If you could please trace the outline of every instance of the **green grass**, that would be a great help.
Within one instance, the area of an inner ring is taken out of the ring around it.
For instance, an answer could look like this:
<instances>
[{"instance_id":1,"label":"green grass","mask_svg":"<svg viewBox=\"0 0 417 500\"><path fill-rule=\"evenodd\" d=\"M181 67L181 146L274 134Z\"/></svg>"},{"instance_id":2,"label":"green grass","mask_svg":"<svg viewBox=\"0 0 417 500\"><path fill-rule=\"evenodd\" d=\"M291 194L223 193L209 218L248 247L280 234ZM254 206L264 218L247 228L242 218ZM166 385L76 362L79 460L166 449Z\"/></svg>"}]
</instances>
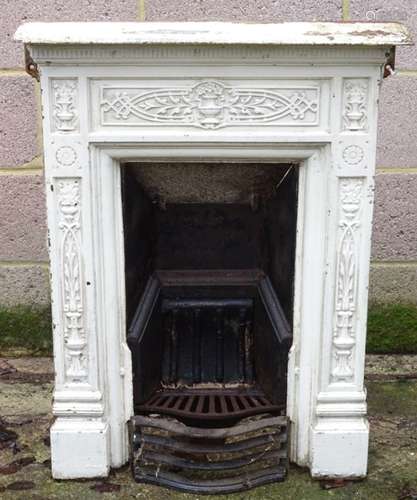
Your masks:
<instances>
[{"instance_id":1,"label":"green grass","mask_svg":"<svg viewBox=\"0 0 417 500\"><path fill-rule=\"evenodd\" d=\"M405 304L375 304L370 306L368 314L367 353L417 354L417 306Z\"/></svg>"},{"instance_id":2,"label":"green grass","mask_svg":"<svg viewBox=\"0 0 417 500\"><path fill-rule=\"evenodd\" d=\"M24 355L45 356L52 354L52 333L50 307L34 308L20 306L12 308L0 308L0 356ZM367 353L390 353L417 354L417 306L404 304L370 305L368 316Z\"/></svg>"},{"instance_id":3,"label":"green grass","mask_svg":"<svg viewBox=\"0 0 417 500\"><path fill-rule=\"evenodd\" d=\"M52 354L52 327L50 307L30 307L20 306L11 308L0 308L0 355L7 356L17 355L19 354L37 356L47 356Z\"/></svg>"}]
</instances>

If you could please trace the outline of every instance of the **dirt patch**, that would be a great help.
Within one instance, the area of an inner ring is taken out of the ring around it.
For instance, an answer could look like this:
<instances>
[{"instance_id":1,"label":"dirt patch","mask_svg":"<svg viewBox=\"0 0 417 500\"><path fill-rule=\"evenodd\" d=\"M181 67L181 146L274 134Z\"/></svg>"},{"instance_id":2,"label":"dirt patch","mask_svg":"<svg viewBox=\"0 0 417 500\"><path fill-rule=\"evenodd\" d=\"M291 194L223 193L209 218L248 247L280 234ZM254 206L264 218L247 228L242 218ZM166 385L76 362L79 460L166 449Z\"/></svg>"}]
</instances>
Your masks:
<instances>
[{"instance_id":1,"label":"dirt patch","mask_svg":"<svg viewBox=\"0 0 417 500\"><path fill-rule=\"evenodd\" d=\"M372 355L367 355L366 358L365 374L368 379L377 379L402 378L406 379L417 378L417 355L400 355L402 354L386 355L374 354Z\"/></svg>"},{"instance_id":2,"label":"dirt patch","mask_svg":"<svg viewBox=\"0 0 417 500\"><path fill-rule=\"evenodd\" d=\"M4 376L17 371L15 367L14 367L4 359L0 359L0 377L3 376Z\"/></svg>"},{"instance_id":3,"label":"dirt patch","mask_svg":"<svg viewBox=\"0 0 417 500\"><path fill-rule=\"evenodd\" d=\"M4 421L10 417L17 416L27 418L42 415L49 415L51 407L52 387L52 383L38 383L34 384L28 383L21 383L17 381L13 385L0 379L0 406L1 412L0 416Z\"/></svg>"},{"instance_id":4,"label":"dirt patch","mask_svg":"<svg viewBox=\"0 0 417 500\"><path fill-rule=\"evenodd\" d=\"M23 457L16 460L6 465L2 466L0 466L0 474L13 474L15 473L24 467L35 462L35 457L31 456L26 456L28 457Z\"/></svg>"},{"instance_id":5,"label":"dirt patch","mask_svg":"<svg viewBox=\"0 0 417 500\"><path fill-rule=\"evenodd\" d=\"M33 489L35 487L35 483L31 481L16 481L6 486L6 490L18 491L27 490Z\"/></svg>"},{"instance_id":6,"label":"dirt patch","mask_svg":"<svg viewBox=\"0 0 417 500\"><path fill-rule=\"evenodd\" d=\"M13 373L8 373L0 376L0 380L4 382L13 383L42 384L54 381L53 380L53 375L51 374L24 373L18 372L11 372Z\"/></svg>"},{"instance_id":7,"label":"dirt patch","mask_svg":"<svg viewBox=\"0 0 417 500\"><path fill-rule=\"evenodd\" d=\"M17 434L13 431L7 428L5 423L3 419L0 419L0 450L11 447L16 440L17 438Z\"/></svg>"},{"instance_id":8,"label":"dirt patch","mask_svg":"<svg viewBox=\"0 0 417 500\"><path fill-rule=\"evenodd\" d=\"M49 357L39 357L35 358L31 357L24 357L22 358L6 358L4 359L8 364L21 373L42 374L53 374L54 372L53 359Z\"/></svg>"},{"instance_id":9,"label":"dirt patch","mask_svg":"<svg viewBox=\"0 0 417 500\"><path fill-rule=\"evenodd\" d=\"M54 373L51 358L23 358L19 359L9 358L0 358L0 382L15 383L43 384L52 382Z\"/></svg>"},{"instance_id":10,"label":"dirt patch","mask_svg":"<svg viewBox=\"0 0 417 500\"><path fill-rule=\"evenodd\" d=\"M120 491L121 487L119 484L116 484L108 482L100 482L90 486L90 490L93 490L100 493L105 493L116 492Z\"/></svg>"}]
</instances>

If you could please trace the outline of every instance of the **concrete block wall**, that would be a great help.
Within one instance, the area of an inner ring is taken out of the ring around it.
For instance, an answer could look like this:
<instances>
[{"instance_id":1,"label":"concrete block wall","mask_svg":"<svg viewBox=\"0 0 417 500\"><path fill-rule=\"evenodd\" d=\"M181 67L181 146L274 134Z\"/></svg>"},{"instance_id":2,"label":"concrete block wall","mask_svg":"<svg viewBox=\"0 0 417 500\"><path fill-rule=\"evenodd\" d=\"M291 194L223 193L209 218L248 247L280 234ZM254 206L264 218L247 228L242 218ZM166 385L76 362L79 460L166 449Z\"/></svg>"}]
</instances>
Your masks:
<instances>
[{"instance_id":1,"label":"concrete block wall","mask_svg":"<svg viewBox=\"0 0 417 500\"><path fill-rule=\"evenodd\" d=\"M47 304L49 300L46 240L39 88L37 83L23 72L23 48L12 40L15 30L23 21L252 21L265 22L318 20L348 21L353 20L400 21L409 27L417 42L417 2L413 0L281 0L252 0L246 3L239 0L74 0L70 2L63 0L0 0L0 136L0 305L33 304ZM397 53L397 74L385 80L380 101L380 117L377 164L377 182L370 293L372 300L383 302L417 302L417 47L399 49Z\"/></svg>"}]
</instances>

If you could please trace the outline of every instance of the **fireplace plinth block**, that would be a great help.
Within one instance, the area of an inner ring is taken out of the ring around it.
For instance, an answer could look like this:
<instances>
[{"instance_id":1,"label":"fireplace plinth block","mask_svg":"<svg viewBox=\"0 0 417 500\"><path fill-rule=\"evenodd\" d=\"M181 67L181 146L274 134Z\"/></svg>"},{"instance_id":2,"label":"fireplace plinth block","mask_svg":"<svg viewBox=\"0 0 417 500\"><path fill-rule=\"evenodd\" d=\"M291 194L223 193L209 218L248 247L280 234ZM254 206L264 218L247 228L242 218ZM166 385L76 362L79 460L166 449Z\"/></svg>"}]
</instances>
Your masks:
<instances>
[{"instance_id":1,"label":"fireplace plinth block","mask_svg":"<svg viewBox=\"0 0 417 500\"><path fill-rule=\"evenodd\" d=\"M332 419L318 423L312 432L311 476L318 478L362 478L366 476L367 472L368 443L369 439L369 426L366 419L345 419L341 418L336 420Z\"/></svg>"},{"instance_id":2,"label":"fireplace plinth block","mask_svg":"<svg viewBox=\"0 0 417 500\"><path fill-rule=\"evenodd\" d=\"M109 427L107 423L100 420L72 419L58 418L53 425L51 429L51 440L52 474L55 479L72 479L81 478L104 477L108 475L110 468L109 437Z\"/></svg>"}]
</instances>

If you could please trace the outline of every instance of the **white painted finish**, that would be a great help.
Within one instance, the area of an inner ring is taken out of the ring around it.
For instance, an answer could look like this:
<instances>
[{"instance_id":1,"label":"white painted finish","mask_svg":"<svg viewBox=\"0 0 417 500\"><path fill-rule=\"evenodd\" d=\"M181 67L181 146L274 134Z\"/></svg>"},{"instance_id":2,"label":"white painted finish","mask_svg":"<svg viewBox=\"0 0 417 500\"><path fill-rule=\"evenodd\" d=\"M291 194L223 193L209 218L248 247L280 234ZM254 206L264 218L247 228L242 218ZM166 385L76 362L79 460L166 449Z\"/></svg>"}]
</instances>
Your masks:
<instances>
[{"instance_id":1,"label":"white painted finish","mask_svg":"<svg viewBox=\"0 0 417 500\"><path fill-rule=\"evenodd\" d=\"M130 161L221 160L297 162L300 167L294 313L294 339L290 354L288 380L288 414L291 420L291 459L300 465L308 466L314 476L361 477L366 474L368 433L365 390L363 384L369 263L375 159L377 98L386 47L240 47L209 47L197 50L189 45L152 46L126 45L111 47L96 45L86 48L63 45L27 45L40 71L44 114L45 170L50 241L56 380L53 409L57 419L52 430L52 469L54 477L67 478L106 475L110 467L117 467L128 461L127 423L132 413L131 361L126 343L123 236L120 184L120 164Z\"/></svg>"},{"instance_id":2,"label":"white painted finish","mask_svg":"<svg viewBox=\"0 0 417 500\"><path fill-rule=\"evenodd\" d=\"M74 420L70 419L59 419L51 426L51 455L53 475L54 479L76 479L81 477L85 478L106 477L110 470L109 447L109 442L108 438L109 428L108 424L103 422L90 421L85 419Z\"/></svg>"},{"instance_id":3,"label":"white painted finish","mask_svg":"<svg viewBox=\"0 0 417 500\"><path fill-rule=\"evenodd\" d=\"M46 23L36 22L22 25L16 32L15 39L25 43L40 44L229 44L313 45L363 45L370 46L410 44L411 42L407 29L399 23L376 23L298 22L268 23L263 24L249 23L207 22L168 22L162 23L148 22L144 23L134 22L114 23L100 22L81 22L77 23L59 22Z\"/></svg>"}]
</instances>

